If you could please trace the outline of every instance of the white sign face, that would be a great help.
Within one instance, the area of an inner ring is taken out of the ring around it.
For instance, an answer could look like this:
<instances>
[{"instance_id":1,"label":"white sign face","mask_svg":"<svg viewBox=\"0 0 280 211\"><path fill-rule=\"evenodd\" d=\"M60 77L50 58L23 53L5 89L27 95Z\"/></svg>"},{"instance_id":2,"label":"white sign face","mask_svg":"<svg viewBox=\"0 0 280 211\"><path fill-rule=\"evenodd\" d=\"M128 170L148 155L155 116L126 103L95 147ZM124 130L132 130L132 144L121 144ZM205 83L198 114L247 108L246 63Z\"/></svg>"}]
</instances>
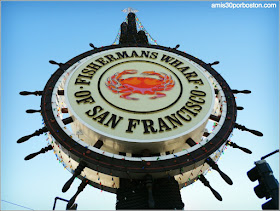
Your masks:
<instances>
[{"instance_id":1,"label":"white sign face","mask_svg":"<svg viewBox=\"0 0 280 211\"><path fill-rule=\"evenodd\" d=\"M128 47L109 50L94 54L76 68L68 78L65 89L66 99L70 112L76 119L89 128L99 134L115 139L133 142L152 142L168 140L176 138L191 132L201 126L209 117L213 108L214 100L214 90L208 79L208 75L203 68L186 58L173 53L151 48L136 47Z\"/></svg>"}]
</instances>

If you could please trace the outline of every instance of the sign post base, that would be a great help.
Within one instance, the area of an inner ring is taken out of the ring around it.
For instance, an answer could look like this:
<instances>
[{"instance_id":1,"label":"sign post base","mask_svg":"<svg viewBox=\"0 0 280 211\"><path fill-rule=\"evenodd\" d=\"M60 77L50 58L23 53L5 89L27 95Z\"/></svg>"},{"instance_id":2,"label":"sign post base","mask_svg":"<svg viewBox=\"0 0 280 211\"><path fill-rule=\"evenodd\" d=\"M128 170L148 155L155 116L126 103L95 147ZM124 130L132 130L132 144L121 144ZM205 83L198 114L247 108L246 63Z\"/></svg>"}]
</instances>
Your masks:
<instances>
[{"instance_id":1,"label":"sign post base","mask_svg":"<svg viewBox=\"0 0 280 211\"><path fill-rule=\"evenodd\" d=\"M179 187L178 182L173 178L175 177L157 179L151 180L153 179L147 177L146 180L140 180L120 179L120 187L117 191L117 197L116 210L125 209L176 209L183 210L184 204L182 201Z\"/></svg>"}]
</instances>

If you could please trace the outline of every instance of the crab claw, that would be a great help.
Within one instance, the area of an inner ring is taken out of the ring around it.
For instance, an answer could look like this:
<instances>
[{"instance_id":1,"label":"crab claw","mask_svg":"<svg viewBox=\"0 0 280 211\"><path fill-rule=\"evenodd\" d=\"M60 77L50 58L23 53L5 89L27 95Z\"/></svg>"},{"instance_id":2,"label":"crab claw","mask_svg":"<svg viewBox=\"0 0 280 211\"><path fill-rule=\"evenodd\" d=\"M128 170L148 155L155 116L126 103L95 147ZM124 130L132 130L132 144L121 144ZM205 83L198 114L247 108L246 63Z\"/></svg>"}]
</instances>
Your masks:
<instances>
[{"instance_id":1,"label":"crab claw","mask_svg":"<svg viewBox=\"0 0 280 211\"><path fill-rule=\"evenodd\" d=\"M137 70L125 70L121 73L124 74L133 74L137 73Z\"/></svg>"},{"instance_id":2,"label":"crab claw","mask_svg":"<svg viewBox=\"0 0 280 211\"><path fill-rule=\"evenodd\" d=\"M155 71L145 71L140 74L147 75L155 75Z\"/></svg>"},{"instance_id":3,"label":"crab claw","mask_svg":"<svg viewBox=\"0 0 280 211\"><path fill-rule=\"evenodd\" d=\"M147 75L155 75L161 78L160 79L160 80L164 80L165 79L167 75L164 73L158 73L154 71L145 71L140 74Z\"/></svg>"}]
</instances>

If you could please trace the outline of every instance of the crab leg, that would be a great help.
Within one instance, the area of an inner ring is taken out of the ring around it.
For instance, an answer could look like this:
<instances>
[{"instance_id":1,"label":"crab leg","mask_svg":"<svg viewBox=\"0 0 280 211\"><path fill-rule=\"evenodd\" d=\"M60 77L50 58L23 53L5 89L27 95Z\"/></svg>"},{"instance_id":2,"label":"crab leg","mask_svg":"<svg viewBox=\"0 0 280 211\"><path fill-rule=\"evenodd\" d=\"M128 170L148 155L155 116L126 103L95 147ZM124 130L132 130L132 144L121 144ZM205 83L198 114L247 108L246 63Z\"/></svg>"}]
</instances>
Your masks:
<instances>
[{"instance_id":1,"label":"crab leg","mask_svg":"<svg viewBox=\"0 0 280 211\"><path fill-rule=\"evenodd\" d=\"M114 74L111 78L111 80L115 85L116 83L117 87L122 85L119 83L119 77L121 77L119 73Z\"/></svg>"},{"instance_id":2,"label":"crab leg","mask_svg":"<svg viewBox=\"0 0 280 211\"><path fill-rule=\"evenodd\" d=\"M122 73L116 73L111 77L107 78L107 82L106 80L105 85L115 93L119 93L119 91L122 87L122 85L119 81L119 77L120 78Z\"/></svg>"},{"instance_id":3,"label":"crab leg","mask_svg":"<svg viewBox=\"0 0 280 211\"><path fill-rule=\"evenodd\" d=\"M159 92L154 93L157 95L149 98L152 99L154 99L162 97L165 97L167 95L165 93Z\"/></svg>"},{"instance_id":4,"label":"crab leg","mask_svg":"<svg viewBox=\"0 0 280 211\"><path fill-rule=\"evenodd\" d=\"M120 73L117 73L117 76L115 73L116 77L117 82L118 81L122 75L129 74L133 74L137 73L137 70L125 70Z\"/></svg>"},{"instance_id":5,"label":"crab leg","mask_svg":"<svg viewBox=\"0 0 280 211\"><path fill-rule=\"evenodd\" d=\"M160 73L162 74L158 73L154 72L156 71L144 71L146 72L142 72L141 74L146 75L156 75L160 77L162 81L163 80L166 78L166 74L164 73Z\"/></svg>"},{"instance_id":6,"label":"crab leg","mask_svg":"<svg viewBox=\"0 0 280 211\"><path fill-rule=\"evenodd\" d=\"M175 81L171 80L168 84L165 85L164 90L167 91L173 88L175 84Z\"/></svg>"},{"instance_id":7,"label":"crab leg","mask_svg":"<svg viewBox=\"0 0 280 211\"><path fill-rule=\"evenodd\" d=\"M128 96L132 94L132 92L127 92L129 93L124 93L121 95L119 96L122 98L124 98L130 100L137 100L140 98L136 98L130 97Z\"/></svg>"}]
</instances>

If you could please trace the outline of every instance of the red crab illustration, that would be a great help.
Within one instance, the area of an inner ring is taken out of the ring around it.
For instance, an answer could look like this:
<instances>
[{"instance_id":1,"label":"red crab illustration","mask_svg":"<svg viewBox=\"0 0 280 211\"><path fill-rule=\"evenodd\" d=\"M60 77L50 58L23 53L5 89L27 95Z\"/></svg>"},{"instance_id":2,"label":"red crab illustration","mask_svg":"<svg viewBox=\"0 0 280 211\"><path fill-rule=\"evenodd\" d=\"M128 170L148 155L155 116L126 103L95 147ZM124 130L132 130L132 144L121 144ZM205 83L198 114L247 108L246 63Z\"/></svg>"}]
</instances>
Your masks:
<instances>
[{"instance_id":1,"label":"red crab illustration","mask_svg":"<svg viewBox=\"0 0 280 211\"><path fill-rule=\"evenodd\" d=\"M145 71L140 74L147 75L154 75L159 76L160 79L153 78L149 77L131 77L124 79L120 78L126 74L136 74L138 70L125 70L120 73L116 73L112 76L107 78L106 85L112 92L117 93L121 93L120 97L130 100L138 100L139 98L130 97L130 95L134 93L138 93L144 95L146 94L151 95L156 95L149 99L154 99L167 96L161 91L166 91L170 90L174 87L175 83L171 76L164 73L158 73L154 71Z\"/></svg>"}]
</instances>

